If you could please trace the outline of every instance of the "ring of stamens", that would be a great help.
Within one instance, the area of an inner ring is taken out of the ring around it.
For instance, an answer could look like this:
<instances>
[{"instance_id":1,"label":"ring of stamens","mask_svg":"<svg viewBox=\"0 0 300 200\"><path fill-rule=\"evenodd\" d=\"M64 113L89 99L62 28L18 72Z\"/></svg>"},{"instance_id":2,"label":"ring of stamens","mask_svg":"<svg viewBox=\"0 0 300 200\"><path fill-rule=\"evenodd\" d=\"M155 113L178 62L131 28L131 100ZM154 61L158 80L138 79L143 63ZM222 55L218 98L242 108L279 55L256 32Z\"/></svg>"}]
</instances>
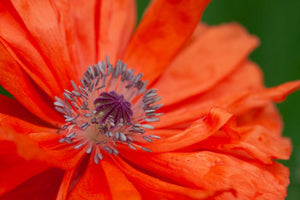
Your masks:
<instances>
[{"instance_id":1,"label":"ring of stamens","mask_svg":"<svg viewBox=\"0 0 300 200\"><path fill-rule=\"evenodd\" d=\"M147 123L152 122L159 121L158 116L163 114L154 112L164 104L157 104L160 98L157 94L155 89L146 90L147 81L141 81L142 74L134 75L133 69L128 69L122 61L118 61L114 68L107 58L107 62L100 62L93 66L89 66L80 81L81 85L77 86L72 80L71 82L73 89L72 91L65 90L63 94L64 98L55 97L56 101L54 102L55 108L58 112L62 113L65 119L65 124L57 131L64 136L58 141L61 143L66 143L74 146L74 149L84 148L87 154L94 153L94 161L97 165L103 158L103 152L116 155L120 152L117 149L117 144L124 144L133 150L140 148L145 151L151 152L151 150L143 146L141 141L149 142L153 142L153 139L158 139L161 137L154 135L147 135L146 129L154 129L154 127Z\"/></svg>"}]
</instances>

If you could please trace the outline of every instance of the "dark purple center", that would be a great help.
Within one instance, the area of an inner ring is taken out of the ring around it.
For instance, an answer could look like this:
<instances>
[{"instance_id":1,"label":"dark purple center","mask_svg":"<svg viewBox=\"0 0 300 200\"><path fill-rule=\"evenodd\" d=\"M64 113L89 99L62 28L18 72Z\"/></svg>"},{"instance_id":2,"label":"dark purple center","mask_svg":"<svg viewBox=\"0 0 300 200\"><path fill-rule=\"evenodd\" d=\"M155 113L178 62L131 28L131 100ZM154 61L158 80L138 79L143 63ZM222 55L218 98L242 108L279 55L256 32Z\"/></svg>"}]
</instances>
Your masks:
<instances>
[{"instance_id":1,"label":"dark purple center","mask_svg":"<svg viewBox=\"0 0 300 200\"><path fill-rule=\"evenodd\" d=\"M112 91L108 92L104 92L100 93L99 97L94 100L95 109L94 112L96 114L100 112L101 112L101 117L99 122L101 123L105 123L108 119L113 120L114 125L115 124L120 123L130 123L133 113L131 109L131 103L125 100L123 95L118 95L115 91Z\"/></svg>"}]
</instances>

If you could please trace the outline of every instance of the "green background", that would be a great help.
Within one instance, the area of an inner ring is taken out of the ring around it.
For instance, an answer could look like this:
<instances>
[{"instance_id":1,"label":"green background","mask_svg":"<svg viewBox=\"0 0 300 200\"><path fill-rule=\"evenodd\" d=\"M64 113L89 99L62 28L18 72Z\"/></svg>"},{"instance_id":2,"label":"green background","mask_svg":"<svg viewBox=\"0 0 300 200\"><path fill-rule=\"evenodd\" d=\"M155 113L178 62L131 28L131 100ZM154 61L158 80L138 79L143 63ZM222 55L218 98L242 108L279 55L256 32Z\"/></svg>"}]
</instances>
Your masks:
<instances>
[{"instance_id":1,"label":"green background","mask_svg":"<svg viewBox=\"0 0 300 200\"><path fill-rule=\"evenodd\" d=\"M256 35L260 38L261 44L251 55L250 58L261 66L265 76L265 83L267 87L275 86L288 81L293 80L300 79L300 0L289 0L285 1L281 0L213 0L203 14L202 21L210 25L219 24L229 22L237 22L243 25L252 34ZM300 90L288 97L286 101L278 105L278 107L283 117L285 125L284 134L292 139L293 145L293 153L289 161L282 161L282 163L288 166L291 171L291 182L289 187L287 200L300 200L300 134L298 129L300 122ZM137 0L138 4L138 9L139 19L141 18L143 11L149 2L149 0Z\"/></svg>"},{"instance_id":2,"label":"green background","mask_svg":"<svg viewBox=\"0 0 300 200\"><path fill-rule=\"evenodd\" d=\"M289 0L285 1L281 0L213 0L206 10L203 16L202 21L210 25L218 24L233 21L238 22L248 29L249 32L259 37L261 41L261 45L251 54L250 58L261 66L265 76L265 84L270 87L292 80L300 79L300 0ZM300 118L298 113L300 113L300 92L296 92L288 97L286 101L278 105L278 107L284 119L285 125L284 135L291 137L293 144L293 153L290 160L281 162L290 167L291 173L291 183L288 190L288 200L296 200L300 199L300 136L298 128L300 123ZM144 10L149 2L149 0L137 0L138 4L138 14L140 19ZM10 95L4 90L0 87L0 93Z\"/></svg>"}]
</instances>

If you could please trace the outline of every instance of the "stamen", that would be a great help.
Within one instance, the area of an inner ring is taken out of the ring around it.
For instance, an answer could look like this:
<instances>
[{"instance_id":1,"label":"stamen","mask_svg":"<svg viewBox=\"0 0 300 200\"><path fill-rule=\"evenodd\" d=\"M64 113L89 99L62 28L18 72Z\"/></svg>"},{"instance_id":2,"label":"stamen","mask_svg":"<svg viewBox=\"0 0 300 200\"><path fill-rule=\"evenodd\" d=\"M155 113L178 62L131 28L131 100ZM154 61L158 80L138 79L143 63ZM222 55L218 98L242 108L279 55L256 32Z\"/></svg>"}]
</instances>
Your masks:
<instances>
[{"instance_id":1,"label":"stamen","mask_svg":"<svg viewBox=\"0 0 300 200\"><path fill-rule=\"evenodd\" d=\"M94 163L98 164L103 158L103 152L115 155L119 155L118 145L124 145L133 150L139 148L147 152L152 151L142 145L146 143L151 143L160 138L159 136L147 134L147 129L154 129L154 127L148 123L160 121L158 117L163 114L155 112L164 105L156 103L162 99L157 94L157 89L152 89L146 90L147 81L141 81L143 74L134 75L133 69L128 69L122 61L118 61L114 68L109 62L108 56L106 62L100 62L88 68L80 81L81 85L77 85L71 80L72 90L64 90L63 99L55 97L56 101L54 103L55 109L59 112L63 114L66 123L61 127L57 131L64 136L57 142L71 144L74 149L82 149L88 154L93 154L94 159Z\"/></svg>"}]
</instances>

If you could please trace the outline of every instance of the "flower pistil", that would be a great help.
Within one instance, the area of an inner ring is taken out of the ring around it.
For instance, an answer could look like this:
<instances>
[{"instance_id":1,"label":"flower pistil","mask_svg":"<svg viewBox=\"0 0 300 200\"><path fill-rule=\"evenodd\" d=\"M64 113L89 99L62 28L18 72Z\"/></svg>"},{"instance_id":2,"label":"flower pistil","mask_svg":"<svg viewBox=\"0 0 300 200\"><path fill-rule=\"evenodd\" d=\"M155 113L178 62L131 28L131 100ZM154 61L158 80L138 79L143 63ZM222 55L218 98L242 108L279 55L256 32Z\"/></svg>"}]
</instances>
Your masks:
<instances>
[{"instance_id":1,"label":"flower pistil","mask_svg":"<svg viewBox=\"0 0 300 200\"><path fill-rule=\"evenodd\" d=\"M155 129L149 122L159 121L158 116L163 114L155 112L164 104L158 102L161 98L157 94L157 89L150 89L146 90L147 81L141 81L143 74L134 75L134 71L126 66L122 61L118 61L115 67L110 63L107 56L107 60L88 67L81 80L81 85L77 86L74 81L71 81L73 91L65 90L63 94L64 98L55 97L56 101L54 102L55 108L58 112L62 113L65 119L65 124L57 131L64 136L58 141L61 143L66 143L74 146L74 149L84 148L85 152L89 154L93 152L94 161L97 165L103 158L103 151L110 154L119 155L117 144L126 145L131 149L135 150L139 148L150 153L152 151L142 145L146 142L153 142L153 139L158 139L161 137L154 135L148 135L145 129Z\"/></svg>"}]
</instances>

